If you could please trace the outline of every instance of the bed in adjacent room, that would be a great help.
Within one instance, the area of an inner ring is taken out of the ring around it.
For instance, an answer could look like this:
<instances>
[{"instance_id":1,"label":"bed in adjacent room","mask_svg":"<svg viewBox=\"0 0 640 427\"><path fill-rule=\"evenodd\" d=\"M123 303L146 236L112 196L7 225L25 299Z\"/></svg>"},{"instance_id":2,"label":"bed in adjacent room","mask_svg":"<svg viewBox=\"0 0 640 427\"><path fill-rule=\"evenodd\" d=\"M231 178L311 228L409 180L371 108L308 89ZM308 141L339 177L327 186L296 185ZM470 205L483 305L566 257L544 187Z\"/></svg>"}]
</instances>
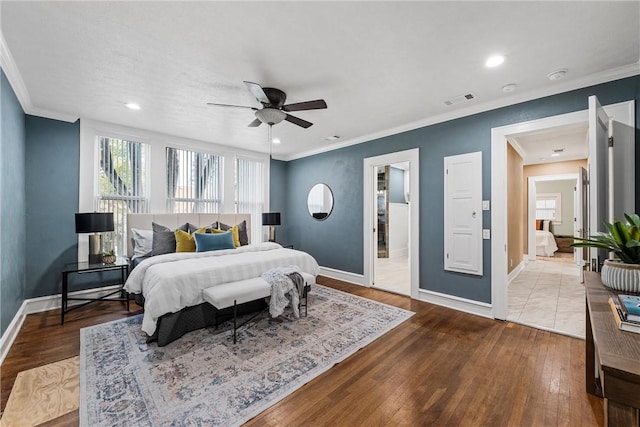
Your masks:
<instances>
[{"instance_id":1,"label":"bed in adjacent room","mask_svg":"<svg viewBox=\"0 0 640 427\"><path fill-rule=\"evenodd\" d=\"M267 270L280 267L297 266L309 285L313 284L318 273L318 265L314 258L305 252L284 248L277 243L267 242L250 244L250 214L129 214L127 227L129 239L128 254L132 257L134 266L125 285L126 290L135 295L144 308L142 329L161 346L170 342L190 331L214 324L216 313L215 309L204 301L202 291L215 286L259 277ZM205 251L195 251L195 242L190 249L188 239L219 242L218 230L227 230L235 244ZM244 307L249 311L265 306L263 301L256 301ZM171 247L172 234L177 238Z\"/></svg>"},{"instance_id":2,"label":"bed in adjacent room","mask_svg":"<svg viewBox=\"0 0 640 427\"><path fill-rule=\"evenodd\" d=\"M558 248L554 235L550 231L550 221L546 220L536 220L536 236L535 234L536 242L536 255L539 256L552 257Z\"/></svg>"}]
</instances>

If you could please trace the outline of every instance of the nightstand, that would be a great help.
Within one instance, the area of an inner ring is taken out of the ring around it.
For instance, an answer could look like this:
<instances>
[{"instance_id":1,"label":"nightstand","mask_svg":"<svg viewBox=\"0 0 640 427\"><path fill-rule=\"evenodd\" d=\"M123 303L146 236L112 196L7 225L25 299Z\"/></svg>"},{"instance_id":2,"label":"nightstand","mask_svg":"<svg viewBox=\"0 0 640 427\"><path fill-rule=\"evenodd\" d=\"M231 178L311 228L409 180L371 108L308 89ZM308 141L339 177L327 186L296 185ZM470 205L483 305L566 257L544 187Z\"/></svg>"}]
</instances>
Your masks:
<instances>
[{"instance_id":1,"label":"nightstand","mask_svg":"<svg viewBox=\"0 0 640 427\"><path fill-rule=\"evenodd\" d=\"M114 264L95 263L95 264L87 262L71 263L65 265L62 272L62 285L61 324L64 324L64 318L65 314L74 309L82 307L92 302L101 301L121 301L126 302L128 312L129 308L129 299L122 287L123 287L128 275L129 260L124 257L118 257ZM70 274L83 274L110 271L117 271L120 270L120 288L101 297L97 298L90 298L68 297L68 278ZM86 301L83 303L69 308L67 302L71 300L78 301ZM119 293L121 294L121 298L107 298Z\"/></svg>"},{"instance_id":2,"label":"nightstand","mask_svg":"<svg viewBox=\"0 0 640 427\"><path fill-rule=\"evenodd\" d=\"M558 247L558 252L569 253L573 253L574 248L570 246L570 245L574 243L574 238L573 236L569 236L557 235L558 236L554 236Z\"/></svg>"}]
</instances>

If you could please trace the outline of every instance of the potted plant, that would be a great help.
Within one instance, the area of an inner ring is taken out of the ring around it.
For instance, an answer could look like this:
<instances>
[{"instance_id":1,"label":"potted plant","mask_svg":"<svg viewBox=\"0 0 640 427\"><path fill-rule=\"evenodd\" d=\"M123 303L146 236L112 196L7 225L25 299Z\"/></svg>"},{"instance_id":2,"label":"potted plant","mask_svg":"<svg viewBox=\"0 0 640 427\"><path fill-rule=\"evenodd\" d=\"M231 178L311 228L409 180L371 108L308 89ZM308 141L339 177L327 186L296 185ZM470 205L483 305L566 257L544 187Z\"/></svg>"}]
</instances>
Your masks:
<instances>
[{"instance_id":1,"label":"potted plant","mask_svg":"<svg viewBox=\"0 0 640 427\"><path fill-rule=\"evenodd\" d=\"M103 263L107 264L111 264L115 263L116 259L116 256L114 250L111 250L104 252L102 256Z\"/></svg>"},{"instance_id":2,"label":"potted plant","mask_svg":"<svg viewBox=\"0 0 640 427\"><path fill-rule=\"evenodd\" d=\"M615 290L629 292L640 292L640 217L636 214L624 214L626 222L616 221L612 224L604 220L607 232L594 235L587 239L575 238L577 242L571 245L577 247L591 247L613 252L617 259L609 259L605 261L601 271L601 280L604 285Z\"/></svg>"}]
</instances>

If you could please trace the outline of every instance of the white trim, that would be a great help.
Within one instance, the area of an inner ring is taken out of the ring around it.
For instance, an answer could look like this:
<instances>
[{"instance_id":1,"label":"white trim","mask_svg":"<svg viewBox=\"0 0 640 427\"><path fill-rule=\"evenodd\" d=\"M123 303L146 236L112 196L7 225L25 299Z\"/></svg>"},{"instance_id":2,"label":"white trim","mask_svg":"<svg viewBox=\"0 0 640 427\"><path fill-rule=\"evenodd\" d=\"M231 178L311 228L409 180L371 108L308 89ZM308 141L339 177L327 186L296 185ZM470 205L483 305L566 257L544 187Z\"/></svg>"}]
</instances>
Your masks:
<instances>
[{"instance_id":1,"label":"white trim","mask_svg":"<svg viewBox=\"0 0 640 427\"><path fill-rule=\"evenodd\" d=\"M423 289L419 289L418 299L422 301L449 308L459 311L484 317L493 319L492 308L491 304L481 302L459 297Z\"/></svg>"},{"instance_id":2,"label":"white trim","mask_svg":"<svg viewBox=\"0 0 640 427\"><path fill-rule=\"evenodd\" d=\"M570 79L560 83L554 84L543 89L524 92L507 97L440 114L392 128L351 139L335 144L283 157L277 159L288 161L323 153L396 134L447 121L512 105L574 90L625 78L640 74L640 62L624 66L576 79Z\"/></svg>"},{"instance_id":3,"label":"white trim","mask_svg":"<svg viewBox=\"0 0 640 427\"><path fill-rule=\"evenodd\" d=\"M24 81L21 76L11 53L0 30L0 64L14 92L24 111L25 111L31 108L31 100Z\"/></svg>"},{"instance_id":4,"label":"white trim","mask_svg":"<svg viewBox=\"0 0 640 427\"><path fill-rule=\"evenodd\" d=\"M491 220L492 228L491 251L491 281L493 316L498 319L506 320L507 302L507 234L506 230L507 218L507 184L505 178L507 174L507 146L509 136L524 132L539 130L571 124L588 122L588 109L570 113L492 128L491 133ZM617 120L635 128L635 117L630 112L635 110L628 104L634 104L633 100L609 105L604 107L608 114L612 116L618 115Z\"/></svg>"},{"instance_id":5,"label":"white trim","mask_svg":"<svg viewBox=\"0 0 640 427\"><path fill-rule=\"evenodd\" d=\"M508 274L507 279L507 286L523 271L526 266L527 262L526 260L527 258L527 254L525 254L522 261Z\"/></svg>"},{"instance_id":6,"label":"white trim","mask_svg":"<svg viewBox=\"0 0 640 427\"><path fill-rule=\"evenodd\" d=\"M409 228L409 258L411 289L411 297L417 300L419 285L419 237L419 208L420 204L419 197L419 149L416 148L362 159L364 176L363 185L363 273L365 286L372 286L374 264L373 237L374 221L373 214L375 210L374 194L376 190L374 176L376 166L407 162L409 166L409 176L410 196L409 211L410 215Z\"/></svg>"},{"instance_id":7,"label":"white trim","mask_svg":"<svg viewBox=\"0 0 640 427\"><path fill-rule=\"evenodd\" d=\"M24 322L26 315L26 310L27 300L25 300L20 307L9 325L5 331L0 339L0 364L2 364L8 353L20 330Z\"/></svg>"},{"instance_id":8,"label":"white trim","mask_svg":"<svg viewBox=\"0 0 640 427\"><path fill-rule=\"evenodd\" d=\"M330 278L353 284L362 286L366 286L363 275L344 271L326 267L319 266L319 271L320 275Z\"/></svg>"},{"instance_id":9,"label":"white trim","mask_svg":"<svg viewBox=\"0 0 640 427\"><path fill-rule=\"evenodd\" d=\"M23 110L26 114L54 119L72 123L78 120L78 115L69 114L48 110L34 106L31 99L26 86L1 31L0 32L0 66L4 71L11 86Z\"/></svg>"},{"instance_id":10,"label":"white trim","mask_svg":"<svg viewBox=\"0 0 640 427\"><path fill-rule=\"evenodd\" d=\"M24 300L18 311L0 339L0 364L2 364L21 328L27 315L52 310L60 309L61 305L61 294L39 297ZM121 288L121 285L115 285L98 288L95 288L77 291L69 292L69 297L98 298ZM84 301L68 301L69 306L80 305Z\"/></svg>"}]
</instances>

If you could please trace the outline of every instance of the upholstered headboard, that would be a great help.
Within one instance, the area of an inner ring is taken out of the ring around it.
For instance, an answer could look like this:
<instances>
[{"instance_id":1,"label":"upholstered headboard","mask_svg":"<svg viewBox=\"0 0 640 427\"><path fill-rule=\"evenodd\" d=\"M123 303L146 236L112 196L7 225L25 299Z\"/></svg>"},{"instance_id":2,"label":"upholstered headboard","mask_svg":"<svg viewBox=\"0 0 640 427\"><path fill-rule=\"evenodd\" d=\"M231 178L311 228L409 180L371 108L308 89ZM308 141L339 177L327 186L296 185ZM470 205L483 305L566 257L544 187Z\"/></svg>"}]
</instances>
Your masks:
<instances>
[{"instance_id":1,"label":"upholstered headboard","mask_svg":"<svg viewBox=\"0 0 640 427\"><path fill-rule=\"evenodd\" d=\"M205 226L217 221L221 222L230 226L238 224L244 220L246 222L248 239L251 244L251 214L242 213L236 214L221 214L216 213L212 214L193 214L189 213L167 214L149 214L144 213L140 214L127 214L127 257L133 257L133 246L131 240L131 228L138 229L151 230L153 222L169 227L173 229L187 222L197 226Z\"/></svg>"}]
</instances>

